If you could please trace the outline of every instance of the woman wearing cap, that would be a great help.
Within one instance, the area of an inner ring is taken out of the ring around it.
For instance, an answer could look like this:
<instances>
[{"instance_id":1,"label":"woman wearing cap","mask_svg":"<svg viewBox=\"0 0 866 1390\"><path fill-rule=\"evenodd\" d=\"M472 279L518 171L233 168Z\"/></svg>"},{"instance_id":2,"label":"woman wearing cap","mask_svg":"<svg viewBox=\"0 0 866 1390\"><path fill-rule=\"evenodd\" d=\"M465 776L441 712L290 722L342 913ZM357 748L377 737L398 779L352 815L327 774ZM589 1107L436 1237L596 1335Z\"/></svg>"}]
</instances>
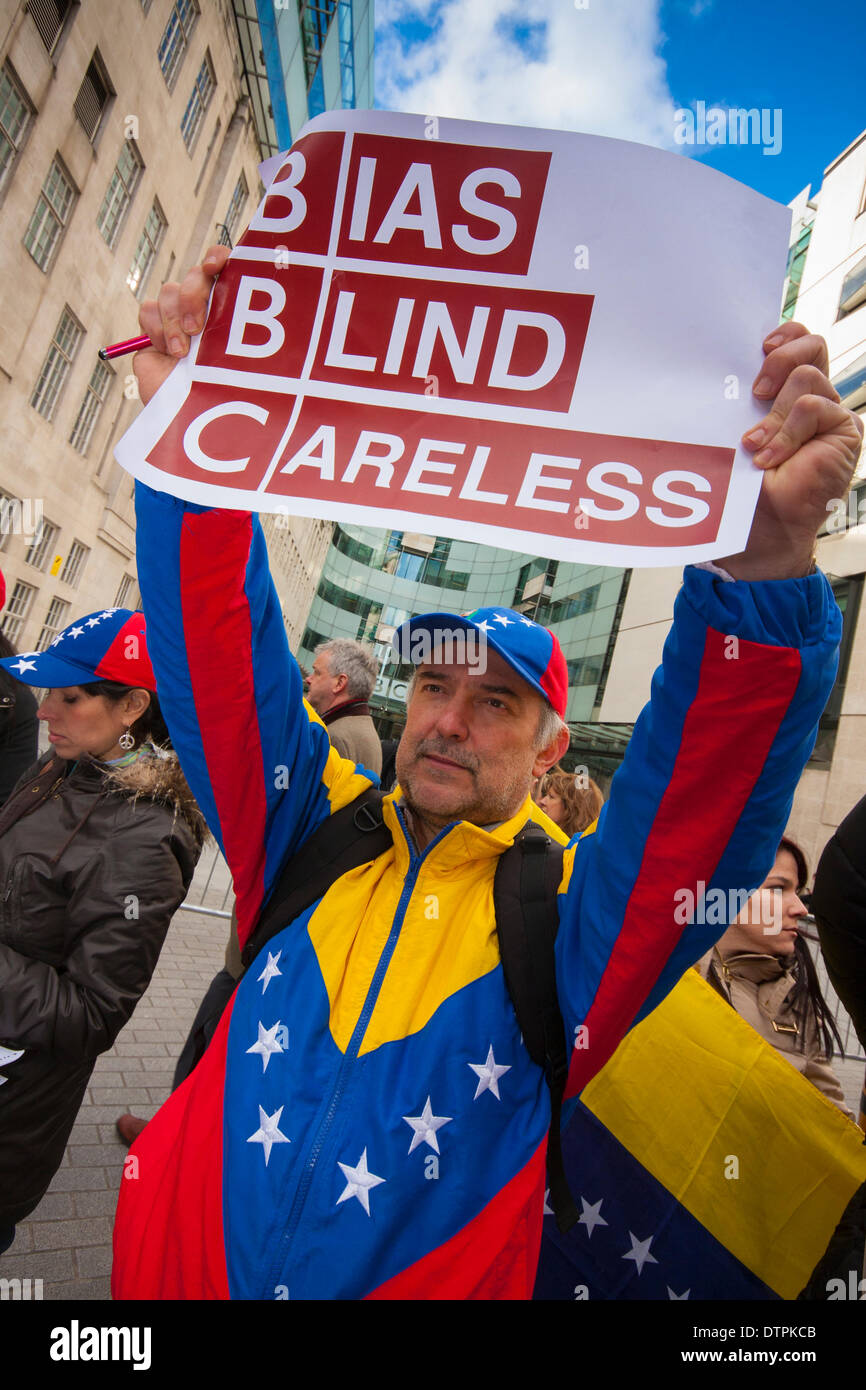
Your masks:
<instances>
[{"instance_id":1,"label":"woman wearing cap","mask_svg":"<svg viewBox=\"0 0 866 1390\"><path fill-rule=\"evenodd\" d=\"M800 921L808 912L798 895L808 882L808 869L804 853L794 841L782 838L771 873L711 950L694 967L734 1009L850 1119L854 1119L831 1063L835 1041L842 1051L839 1033L822 993L811 954L800 934Z\"/></svg>"},{"instance_id":2,"label":"woman wearing cap","mask_svg":"<svg viewBox=\"0 0 866 1390\"><path fill-rule=\"evenodd\" d=\"M15 1224L37 1207L59 1165L97 1056L110 1048L149 983L173 913L185 897L203 842L206 828L173 754L156 748L151 740L168 740L159 711L142 614L114 608L82 618L59 634L46 652L24 653L0 663L18 681L50 688L37 713L47 724L51 749L22 776L0 812L0 1253L12 1242Z\"/></svg>"}]
</instances>

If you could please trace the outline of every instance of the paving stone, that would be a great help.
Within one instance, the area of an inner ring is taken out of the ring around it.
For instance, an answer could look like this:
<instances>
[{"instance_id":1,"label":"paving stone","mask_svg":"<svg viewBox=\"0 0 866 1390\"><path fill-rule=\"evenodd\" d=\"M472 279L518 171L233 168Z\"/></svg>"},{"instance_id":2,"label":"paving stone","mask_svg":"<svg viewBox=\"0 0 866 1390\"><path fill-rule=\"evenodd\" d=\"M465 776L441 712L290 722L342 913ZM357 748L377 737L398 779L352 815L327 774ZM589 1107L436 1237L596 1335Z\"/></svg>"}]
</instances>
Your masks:
<instances>
[{"instance_id":1,"label":"paving stone","mask_svg":"<svg viewBox=\"0 0 866 1390\"><path fill-rule=\"evenodd\" d=\"M51 1294L52 1300L63 1301L85 1300L94 1301L110 1301L110 1277L89 1279L80 1278L72 1282L54 1285Z\"/></svg>"},{"instance_id":2,"label":"paving stone","mask_svg":"<svg viewBox=\"0 0 866 1390\"><path fill-rule=\"evenodd\" d=\"M110 1242L113 1222L104 1216L57 1222L35 1223L33 1227L34 1245L34 1258L39 1251L71 1250L79 1246L87 1246Z\"/></svg>"},{"instance_id":3,"label":"paving stone","mask_svg":"<svg viewBox=\"0 0 866 1390\"><path fill-rule=\"evenodd\" d=\"M93 1145L72 1146L69 1150L72 1160L73 1168L88 1168L95 1165L106 1167L110 1166L113 1162L122 1163L126 1150L119 1137L115 1137L115 1142L111 1144L98 1143Z\"/></svg>"},{"instance_id":4,"label":"paving stone","mask_svg":"<svg viewBox=\"0 0 866 1390\"><path fill-rule=\"evenodd\" d=\"M68 1168L58 1170L52 1181L49 1192L73 1192L105 1189L108 1185L106 1170L101 1166L97 1167Z\"/></svg>"},{"instance_id":5,"label":"paving stone","mask_svg":"<svg viewBox=\"0 0 866 1390\"><path fill-rule=\"evenodd\" d=\"M61 1249L32 1252L18 1256L12 1256L8 1253L0 1258L0 1277L41 1278L44 1284L44 1297L50 1297L49 1284L67 1281L75 1277L72 1249Z\"/></svg>"},{"instance_id":6,"label":"paving stone","mask_svg":"<svg viewBox=\"0 0 866 1390\"><path fill-rule=\"evenodd\" d=\"M92 1144L100 1141L101 1137L96 1123L88 1123L86 1117L81 1122L81 1111L79 1117L72 1130L68 1142L68 1147Z\"/></svg>"},{"instance_id":7,"label":"paving stone","mask_svg":"<svg viewBox=\"0 0 866 1390\"><path fill-rule=\"evenodd\" d=\"M16 1241L11 1249L14 1254L18 1247L18 1236L25 1231L30 1235L30 1224L45 1221L55 1221L73 1217L75 1213L73 1197L70 1193L49 1191L42 1199L38 1207L30 1216L26 1225L22 1224L17 1228Z\"/></svg>"},{"instance_id":8,"label":"paving stone","mask_svg":"<svg viewBox=\"0 0 866 1390\"><path fill-rule=\"evenodd\" d=\"M121 1106L122 1110L138 1102L146 1103L150 1098L148 1092L142 1085L136 1088L119 1086L105 1087L97 1087L93 1089L94 1103L101 1106L113 1104Z\"/></svg>"},{"instance_id":9,"label":"paving stone","mask_svg":"<svg viewBox=\"0 0 866 1390\"><path fill-rule=\"evenodd\" d=\"M102 1216L108 1217L113 1220L117 1205L117 1193L116 1189L74 1194L74 1203L76 1210L75 1214L80 1218Z\"/></svg>"},{"instance_id":10,"label":"paving stone","mask_svg":"<svg viewBox=\"0 0 866 1390\"><path fill-rule=\"evenodd\" d=\"M110 1243L76 1250L76 1259L78 1274L81 1279L106 1279L110 1277L113 1253Z\"/></svg>"}]
</instances>

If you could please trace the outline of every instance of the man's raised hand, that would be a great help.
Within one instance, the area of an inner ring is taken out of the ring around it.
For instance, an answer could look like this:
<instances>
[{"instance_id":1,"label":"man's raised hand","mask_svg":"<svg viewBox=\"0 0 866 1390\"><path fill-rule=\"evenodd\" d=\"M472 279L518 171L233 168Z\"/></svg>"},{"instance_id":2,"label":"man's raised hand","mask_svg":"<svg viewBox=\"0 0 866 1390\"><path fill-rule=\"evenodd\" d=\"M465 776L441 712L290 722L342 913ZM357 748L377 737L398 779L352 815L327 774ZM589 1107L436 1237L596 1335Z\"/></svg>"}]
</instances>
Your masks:
<instances>
[{"instance_id":1,"label":"man's raised hand","mask_svg":"<svg viewBox=\"0 0 866 1390\"><path fill-rule=\"evenodd\" d=\"M864 427L859 418L840 404L838 395L827 376L829 362L826 342L800 324L788 322L773 331L764 342L765 360L752 390L757 398L773 402L766 417L742 438L757 464L765 473L747 546L741 554L720 559L719 564L738 580L769 580L803 576L809 572L817 532L826 520L833 501L846 497L858 459Z\"/></svg>"},{"instance_id":2,"label":"man's raised hand","mask_svg":"<svg viewBox=\"0 0 866 1390\"><path fill-rule=\"evenodd\" d=\"M213 282L228 260L230 252L226 246L212 246L207 252L201 264L189 271L182 283L168 282L162 286L157 299L143 302L138 316L142 331L150 337L153 346L135 354L132 365L138 380L140 399L146 404L170 373L178 360L188 353L191 337L203 328Z\"/></svg>"}]
</instances>

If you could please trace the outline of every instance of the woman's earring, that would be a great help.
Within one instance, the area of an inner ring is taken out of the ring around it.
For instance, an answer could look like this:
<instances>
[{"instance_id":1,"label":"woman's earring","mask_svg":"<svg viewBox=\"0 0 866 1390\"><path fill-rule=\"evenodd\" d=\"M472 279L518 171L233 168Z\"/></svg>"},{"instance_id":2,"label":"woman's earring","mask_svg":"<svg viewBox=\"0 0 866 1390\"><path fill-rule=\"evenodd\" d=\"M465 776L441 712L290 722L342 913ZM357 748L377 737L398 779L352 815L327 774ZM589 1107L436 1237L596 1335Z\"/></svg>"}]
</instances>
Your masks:
<instances>
[{"instance_id":1,"label":"woman's earring","mask_svg":"<svg viewBox=\"0 0 866 1390\"><path fill-rule=\"evenodd\" d=\"M135 745L135 739L127 728L120 737L118 741L119 746L126 751L131 750Z\"/></svg>"}]
</instances>

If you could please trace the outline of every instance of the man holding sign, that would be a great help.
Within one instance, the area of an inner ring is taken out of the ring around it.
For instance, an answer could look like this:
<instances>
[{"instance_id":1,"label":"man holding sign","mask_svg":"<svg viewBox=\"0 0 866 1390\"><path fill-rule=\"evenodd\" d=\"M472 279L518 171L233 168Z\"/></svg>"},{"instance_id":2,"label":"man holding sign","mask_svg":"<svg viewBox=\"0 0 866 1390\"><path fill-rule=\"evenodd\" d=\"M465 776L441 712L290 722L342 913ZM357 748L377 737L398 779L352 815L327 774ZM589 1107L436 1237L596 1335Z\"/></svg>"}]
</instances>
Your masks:
<instances>
[{"instance_id":1,"label":"man holding sign","mask_svg":"<svg viewBox=\"0 0 866 1390\"><path fill-rule=\"evenodd\" d=\"M491 889L497 860L534 814L528 788L567 748L565 662L554 636L508 609L487 609L466 617L441 613L411 620L408 636L425 636L397 760L399 788L384 801L392 847L339 878L326 894L270 940L243 977L202 1062L146 1128L133 1151L137 1167L122 1184L115 1235L114 1298L526 1298L532 1290L541 1232L550 1101L543 1075L525 1050L502 974ZM688 567L662 666L596 829L566 851L558 900L557 989L568 1036L574 1041L566 1096L575 1096L722 929L675 922L678 890L754 888L771 862L835 674L840 619L828 584L812 565L815 538L831 500L846 494L857 458L860 427L827 380L826 345L797 324L785 324L768 337L755 393L770 409L746 443L765 475L749 544L711 569ZM300 673L287 647L260 526L250 514L187 503L139 484L137 557L162 705L184 770L233 873L242 945L286 862L322 823L365 791L371 779L332 750L323 724L303 701ZM203 327L209 295L228 253L216 247L181 285L166 285L140 316L153 345L134 360L143 401L150 400ZM446 649L436 635L457 630L486 635L484 669Z\"/></svg>"}]
</instances>

